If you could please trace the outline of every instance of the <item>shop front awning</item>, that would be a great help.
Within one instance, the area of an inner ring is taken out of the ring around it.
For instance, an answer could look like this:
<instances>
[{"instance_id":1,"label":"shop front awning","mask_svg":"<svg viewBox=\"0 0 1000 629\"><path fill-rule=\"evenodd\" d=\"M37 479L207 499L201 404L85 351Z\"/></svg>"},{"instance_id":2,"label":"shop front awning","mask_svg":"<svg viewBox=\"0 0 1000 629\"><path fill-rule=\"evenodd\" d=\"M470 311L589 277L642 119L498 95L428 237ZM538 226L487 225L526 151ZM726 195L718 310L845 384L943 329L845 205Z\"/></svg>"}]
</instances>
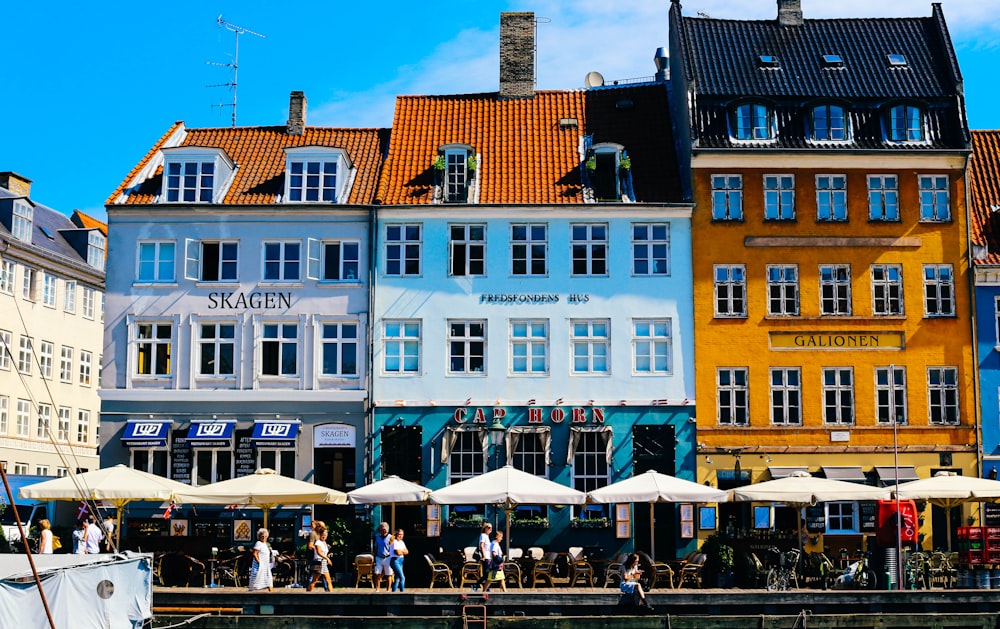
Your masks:
<instances>
[{"instance_id":1,"label":"shop front awning","mask_svg":"<svg viewBox=\"0 0 1000 629\"><path fill-rule=\"evenodd\" d=\"M835 480L865 484L868 481L860 466L822 466L821 470L825 478Z\"/></svg>"},{"instance_id":2,"label":"shop front awning","mask_svg":"<svg viewBox=\"0 0 1000 629\"><path fill-rule=\"evenodd\" d=\"M897 478L896 468L892 466L876 466L875 469L880 486L888 486L920 479L917 475L913 466L898 466L898 476Z\"/></svg>"},{"instance_id":3,"label":"shop front awning","mask_svg":"<svg viewBox=\"0 0 1000 629\"><path fill-rule=\"evenodd\" d=\"M809 470L808 466L768 466L768 469L773 480L789 477L796 472L804 472L808 474Z\"/></svg>"},{"instance_id":4,"label":"shop front awning","mask_svg":"<svg viewBox=\"0 0 1000 629\"><path fill-rule=\"evenodd\" d=\"M300 428L300 422L285 420L257 420L254 424L251 440L256 447L293 447Z\"/></svg>"},{"instance_id":5,"label":"shop front awning","mask_svg":"<svg viewBox=\"0 0 1000 629\"><path fill-rule=\"evenodd\" d=\"M226 447L231 446L232 437L236 424L236 420L207 420L203 421L193 421L186 437L190 446L202 448L211 447Z\"/></svg>"},{"instance_id":6,"label":"shop front awning","mask_svg":"<svg viewBox=\"0 0 1000 629\"><path fill-rule=\"evenodd\" d=\"M134 448L141 448L162 447L166 446L168 436L172 424L172 420L128 420L121 439L126 446Z\"/></svg>"}]
</instances>

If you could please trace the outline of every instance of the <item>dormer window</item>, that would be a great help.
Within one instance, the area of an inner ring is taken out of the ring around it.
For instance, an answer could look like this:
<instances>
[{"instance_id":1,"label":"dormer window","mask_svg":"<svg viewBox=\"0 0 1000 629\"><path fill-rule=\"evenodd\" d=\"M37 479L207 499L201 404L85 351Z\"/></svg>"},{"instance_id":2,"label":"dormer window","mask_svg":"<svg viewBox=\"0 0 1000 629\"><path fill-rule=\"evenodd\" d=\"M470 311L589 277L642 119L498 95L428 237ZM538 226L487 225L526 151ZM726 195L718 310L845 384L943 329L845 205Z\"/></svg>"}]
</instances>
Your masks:
<instances>
[{"instance_id":1,"label":"dormer window","mask_svg":"<svg viewBox=\"0 0 1000 629\"><path fill-rule=\"evenodd\" d=\"M440 198L445 203L466 203L470 201L473 184L477 168L477 159L473 149L467 146L446 146L441 149L434 163L436 183L440 188Z\"/></svg>"},{"instance_id":2,"label":"dormer window","mask_svg":"<svg viewBox=\"0 0 1000 629\"><path fill-rule=\"evenodd\" d=\"M902 54L888 54L887 58L890 68L904 68L908 67L908 63L905 56Z\"/></svg>"},{"instance_id":3,"label":"dormer window","mask_svg":"<svg viewBox=\"0 0 1000 629\"><path fill-rule=\"evenodd\" d=\"M778 59L776 56L767 54L758 55L758 63L760 68L765 69L780 69L780 64Z\"/></svg>"},{"instance_id":4,"label":"dormer window","mask_svg":"<svg viewBox=\"0 0 1000 629\"><path fill-rule=\"evenodd\" d=\"M286 149L286 178L284 200L289 203L342 203L346 200L351 164L346 154L343 150L318 147L297 147Z\"/></svg>"},{"instance_id":5,"label":"dormer window","mask_svg":"<svg viewBox=\"0 0 1000 629\"><path fill-rule=\"evenodd\" d=\"M16 199L13 204L12 227L11 231L14 237L26 243L31 243L31 239L33 220L33 208L30 203Z\"/></svg>"},{"instance_id":6,"label":"dormer window","mask_svg":"<svg viewBox=\"0 0 1000 629\"><path fill-rule=\"evenodd\" d=\"M87 249L87 263L96 269L100 270L104 270L105 264L106 239L101 232L95 229L88 232Z\"/></svg>"},{"instance_id":7,"label":"dormer window","mask_svg":"<svg viewBox=\"0 0 1000 629\"><path fill-rule=\"evenodd\" d=\"M761 103L745 103L734 107L732 122L732 136L737 140L770 140L774 138L774 129L770 107Z\"/></svg>"},{"instance_id":8,"label":"dormer window","mask_svg":"<svg viewBox=\"0 0 1000 629\"><path fill-rule=\"evenodd\" d=\"M837 54L826 54L822 56L824 67L831 69L840 69L844 68L844 62L842 57Z\"/></svg>"},{"instance_id":9,"label":"dormer window","mask_svg":"<svg viewBox=\"0 0 1000 629\"><path fill-rule=\"evenodd\" d=\"M219 201L223 195L223 187L229 180L234 168L233 162L219 149L199 147L176 147L164 149L164 180L161 202L170 203L211 203Z\"/></svg>"},{"instance_id":10,"label":"dormer window","mask_svg":"<svg viewBox=\"0 0 1000 629\"><path fill-rule=\"evenodd\" d=\"M844 107L838 105L824 104L812 108L812 128L811 139L818 141L844 141L848 139L847 124Z\"/></svg>"},{"instance_id":11,"label":"dormer window","mask_svg":"<svg viewBox=\"0 0 1000 629\"><path fill-rule=\"evenodd\" d=\"M595 201L634 201L634 193L632 189L631 168L631 161L622 145L608 143L601 143L592 147L585 164Z\"/></svg>"},{"instance_id":12,"label":"dormer window","mask_svg":"<svg viewBox=\"0 0 1000 629\"><path fill-rule=\"evenodd\" d=\"M891 106L888 111L887 129L888 140L895 142L919 142L925 140L923 121L923 112L918 106L900 104Z\"/></svg>"}]
</instances>

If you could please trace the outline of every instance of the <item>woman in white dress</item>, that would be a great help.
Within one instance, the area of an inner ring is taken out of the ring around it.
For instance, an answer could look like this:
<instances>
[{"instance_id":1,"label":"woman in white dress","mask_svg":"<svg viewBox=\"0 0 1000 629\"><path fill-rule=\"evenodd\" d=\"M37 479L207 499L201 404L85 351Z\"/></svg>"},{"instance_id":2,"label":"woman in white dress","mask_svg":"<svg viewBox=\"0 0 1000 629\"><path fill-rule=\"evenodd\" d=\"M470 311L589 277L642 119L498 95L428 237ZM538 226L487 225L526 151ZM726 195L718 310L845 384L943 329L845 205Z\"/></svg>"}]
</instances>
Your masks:
<instances>
[{"instance_id":1,"label":"woman in white dress","mask_svg":"<svg viewBox=\"0 0 1000 629\"><path fill-rule=\"evenodd\" d=\"M51 530L51 522L47 519L41 519L38 524L40 529L39 554L53 554L53 534Z\"/></svg>"},{"instance_id":2,"label":"woman in white dress","mask_svg":"<svg viewBox=\"0 0 1000 629\"><path fill-rule=\"evenodd\" d=\"M333 587L329 571L329 547L327 542L328 532L324 529L319 534L318 538L313 545L314 555L311 581L307 587L307 591L311 592L318 581L322 578L325 583L326 591L332 591ZM318 566L320 572L316 572L316 566Z\"/></svg>"},{"instance_id":3,"label":"woman in white dress","mask_svg":"<svg viewBox=\"0 0 1000 629\"><path fill-rule=\"evenodd\" d=\"M257 536L258 540L253 547L253 560L250 573L249 590L257 590L266 589L270 591L273 589L273 579L271 569L272 555L272 551L267 542L269 534L268 529L262 528L258 530Z\"/></svg>"}]
</instances>

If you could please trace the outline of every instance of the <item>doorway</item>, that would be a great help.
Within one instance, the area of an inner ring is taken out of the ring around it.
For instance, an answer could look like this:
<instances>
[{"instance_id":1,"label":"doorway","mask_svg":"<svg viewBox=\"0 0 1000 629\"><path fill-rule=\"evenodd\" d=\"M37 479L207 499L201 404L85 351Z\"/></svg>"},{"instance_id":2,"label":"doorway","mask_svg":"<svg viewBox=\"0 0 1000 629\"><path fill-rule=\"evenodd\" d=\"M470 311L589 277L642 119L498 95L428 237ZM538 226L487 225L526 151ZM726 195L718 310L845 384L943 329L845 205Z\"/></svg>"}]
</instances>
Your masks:
<instances>
[{"instance_id":1,"label":"doorway","mask_svg":"<svg viewBox=\"0 0 1000 629\"><path fill-rule=\"evenodd\" d=\"M347 492L356 488L356 449L351 447L314 448L315 483L327 487L343 492ZM316 519L329 522L339 517L353 517L354 507L349 505L316 505L314 511Z\"/></svg>"},{"instance_id":2,"label":"doorway","mask_svg":"<svg viewBox=\"0 0 1000 629\"><path fill-rule=\"evenodd\" d=\"M671 425L658 425L654 426L633 426L633 476L652 470L672 476L676 474L675 461L675 428ZM676 532L677 520L676 505L669 503L655 503L653 507L654 530L653 537L657 557L672 558L676 556ZM649 505L635 504L633 511L634 538L636 549L648 550L650 535Z\"/></svg>"}]
</instances>

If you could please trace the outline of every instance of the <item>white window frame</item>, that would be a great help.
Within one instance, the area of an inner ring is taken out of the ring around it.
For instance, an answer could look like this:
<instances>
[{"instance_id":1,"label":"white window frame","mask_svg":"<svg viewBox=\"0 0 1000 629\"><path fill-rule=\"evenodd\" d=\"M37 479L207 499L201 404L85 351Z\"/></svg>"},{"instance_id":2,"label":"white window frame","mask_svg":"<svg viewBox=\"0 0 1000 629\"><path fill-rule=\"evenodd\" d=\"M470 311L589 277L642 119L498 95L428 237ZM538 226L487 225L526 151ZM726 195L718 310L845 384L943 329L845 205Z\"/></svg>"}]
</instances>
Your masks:
<instances>
[{"instance_id":1,"label":"white window frame","mask_svg":"<svg viewBox=\"0 0 1000 629\"><path fill-rule=\"evenodd\" d=\"M234 478L235 462L235 450L231 448L197 448L192 450L191 457L191 481L194 486L199 486L199 480L203 473L201 469L202 465L201 459L206 457L210 458L207 477L209 484ZM220 454L229 459L228 471L225 467L224 462L220 461Z\"/></svg>"},{"instance_id":2,"label":"white window frame","mask_svg":"<svg viewBox=\"0 0 1000 629\"><path fill-rule=\"evenodd\" d=\"M67 443L69 441L69 437L72 409L67 406L60 406L57 410L57 432L56 439L61 442Z\"/></svg>"},{"instance_id":3,"label":"white window frame","mask_svg":"<svg viewBox=\"0 0 1000 629\"><path fill-rule=\"evenodd\" d=\"M43 440L48 440L52 419L52 406L47 403L39 403L38 408L38 416L36 426L36 439Z\"/></svg>"},{"instance_id":4,"label":"white window frame","mask_svg":"<svg viewBox=\"0 0 1000 629\"><path fill-rule=\"evenodd\" d=\"M946 222L951 221L950 195L950 180L948 175L940 174L936 175L918 175L919 202L920 212L920 222Z\"/></svg>"},{"instance_id":5,"label":"white window frame","mask_svg":"<svg viewBox=\"0 0 1000 629\"><path fill-rule=\"evenodd\" d=\"M609 375L611 371L610 340L611 323L609 319L597 318L599 319L570 319L570 362L572 366L570 372L574 375Z\"/></svg>"},{"instance_id":6,"label":"white window frame","mask_svg":"<svg viewBox=\"0 0 1000 629\"><path fill-rule=\"evenodd\" d=\"M173 320L150 319L134 320L132 328L133 333L132 344L132 367L130 371L132 378L147 380L167 380L172 379L176 370L175 363L177 356L175 349L177 332ZM143 349L148 345L148 372L144 373L140 371ZM166 352L166 371L162 373L157 371L163 352ZM149 330L150 336L146 337L141 336L145 327ZM159 336L164 328L169 332L169 336ZM81 351L81 361L84 355Z\"/></svg>"},{"instance_id":7,"label":"white window frame","mask_svg":"<svg viewBox=\"0 0 1000 629\"><path fill-rule=\"evenodd\" d=\"M747 318L747 287L746 268L745 264L716 264L713 271L714 285L714 313L716 318Z\"/></svg>"},{"instance_id":8,"label":"white window frame","mask_svg":"<svg viewBox=\"0 0 1000 629\"><path fill-rule=\"evenodd\" d=\"M852 312L852 300L851 269L850 265L838 264L821 264L819 268L818 278L819 282L819 290L820 312L821 316L850 316Z\"/></svg>"},{"instance_id":9,"label":"white window frame","mask_svg":"<svg viewBox=\"0 0 1000 629\"><path fill-rule=\"evenodd\" d=\"M609 250L608 223L570 223L570 276L575 277L608 277Z\"/></svg>"},{"instance_id":10,"label":"white window frame","mask_svg":"<svg viewBox=\"0 0 1000 629\"><path fill-rule=\"evenodd\" d=\"M302 269L302 262L303 252L302 241L297 239L274 239L261 242L261 277L263 283L296 283L301 282L303 274Z\"/></svg>"},{"instance_id":11,"label":"white window frame","mask_svg":"<svg viewBox=\"0 0 1000 629\"><path fill-rule=\"evenodd\" d=\"M571 472L571 477L574 488L585 493L608 485L612 468L608 460L606 435L599 431L573 431L570 438L576 441L572 449ZM577 507L574 511L578 518L583 507Z\"/></svg>"},{"instance_id":12,"label":"white window frame","mask_svg":"<svg viewBox=\"0 0 1000 629\"><path fill-rule=\"evenodd\" d=\"M899 416L898 425L907 425L908 419L906 372L905 366L894 365L890 366L876 366L873 371L874 379L875 415L877 423L883 425L893 425Z\"/></svg>"},{"instance_id":13,"label":"white window frame","mask_svg":"<svg viewBox=\"0 0 1000 629\"><path fill-rule=\"evenodd\" d=\"M29 438L31 421L31 401L18 398L16 406L15 421L15 436Z\"/></svg>"},{"instance_id":14,"label":"white window frame","mask_svg":"<svg viewBox=\"0 0 1000 629\"><path fill-rule=\"evenodd\" d=\"M91 419L90 420L91 414L89 410L80 408L77 412L76 437L76 442L79 444L88 444L90 441Z\"/></svg>"},{"instance_id":15,"label":"white window frame","mask_svg":"<svg viewBox=\"0 0 1000 629\"><path fill-rule=\"evenodd\" d=\"M453 277L486 277L487 225L478 224L448 224L449 237L448 248L448 276ZM461 256L456 255L461 251Z\"/></svg>"},{"instance_id":16,"label":"white window frame","mask_svg":"<svg viewBox=\"0 0 1000 629\"><path fill-rule=\"evenodd\" d=\"M94 320L95 304L95 297L97 293L93 288L85 286L82 288L81 305L82 315L85 319Z\"/></svg>"},{"instance_id":17,"label":"white window frame","mask_svg":"<svg viewBox=\"0 0 1000 629\"><path fill-rule=\"evenodd\" d=\"M307 278L323 283L360 283L362 270L361 263L361 241L357 239L329 239L321 240L309 238L307 242ZM349 254L349 250L353 251L353 255Z\"/></svg>"},{"instance_id":18,"label":"white window frame","mask_svg":"<svg viewBox=\"0 0 1000 629\"><path fill-rule=\"evenodd\" d=\"M771 424L775 426L802 426L802 376L800 367L771 367L769 373Z\"/></svg>"},{"instance_id":19,"label":"white window frame","mask_svg":"<svg viewBox=\"0 0 1000 629\"><path fill-rule=\"evenodd\" d=\"M157 474L159 469L169 474L169 447L144 447L142 448L130 448L130 466L134 469L152 474ZM145 459L142 461L136 460L140 457Z\"/></svg>"},{"instance_id":20,"label":"white window frame","mask_svg":"<svg viewBox=\"0 0 1000 629\"><path fill-rule=\"evenodd\" d=\"M0 293L12 295L14 290L17 266L15 262L10 260L0 260Z\"/></svg>"},{"instance_id":21,"label":"white window frame","mask_svg":"<svg viewBox=\"0 0 1000 629\"><path fill-rule=\"evenodd\" d=\"M33 302L37 301L38 279L39 271L31 267L24 266L22 278L22 299Z\"/></svg>"},{"instance_id":22,"label":"white window frame","mask_svg":"<svg viewBox=\"0 0 1000 629\"><path fill-rule=\"evenodd\" d=\"M239 281L239 259L240 241L232 239L185 239L185 256L184 271L185 279L199 282L212 283L234 283ZM206 278L206 269L210 269L215 277L211 279ZM210 256L206 250L206 246L212 247L216 249Z\"/></svg>"},{"instance_id":23,"label":"white window frame","mask_svg":"<svg viewBox=\"0 0 1000 629\"><path fill-rule=\"evenodd\" d=\"M447 327L447 336L446 373L450 375L471 376L487 376L487 319L448 319L446 323ZM476 369L474 364L477 360L480 368ZM460 367L456 368L460 362Z\"/></svg>"},{"instance_id":24,"label":"white window frame","mask_svg":"<svg viewBox=\"0 0 1000 629\"><path fill-rule=\"evenodd\" d=\"M0 370L9 371L13 360L12 357L13 348L12 343L12 332L5 330L0 330Z\"/></svg>"},{"instance_id":25,"label":"white window frame","mask_svg":"<svg viewBox=\"0 0 1000 629\"><path fill-rule=\"evenodd\" d=\"M743 221L743 180L741 174L712 174L710 178L712 199L712 221Z\"/></svg>"},{"instance_id":26,"label":"white window frame","mask_svg":"<svg viewBox=\"0 0 1000 629\"><path fill-rule=\"evenodd\" d=\"M422 351L422 321L418 319L385 319L382 326L382 347L383 353L382 370L385 375L417 375L421 373ZM395 366L390 366L390 360L394 361Z\"/></svg>"},{"instance_id":27,"label":"white window frame","mask_svg":"<svg viewBox=\"0 0 1000 629\"><path fill-rule=\"evenodd\" d=\"M260 321L259 368L259 376L264 379L298 379L302 373L303 341L302 327L298 320L276 320L265 319ZM272 344L277 351L274 373L264 371L268 366L265 362L265 350ZM294 352L294 373L287 370L286 352L289 348Z\"/></svg>"},{"instance_id":28,"label":"white window frame","mask_svg":"<svg viewBox=\"0 0 1000 629\"><path fill-rule=\"evenodd\" d=\"M932 425L959 425L961 421L960 404L958 382L958 368L953 366L927 367L928 417L928 422Z\"/></svg>"},{"instance_id":29,"label":"white window frame","mask_svg":"<svg viewBox=\"0 0 1000 629\"><path fill-rule=\"evenodd\" d=\"M532 319L509 319L510 356L510 374L515 375L547 375L549 371L549 319ZM542 363L541 368L535 367L539 359Z\"/></svg>"},{"instance_id":30,"label":"white window frame","mask_svg":"<svg viewBox=\"0 0 1000 629\"><path fill-rule=\"evenodd\" d=\"M50 341L42 340L39 345L38 360L39 374L42 379L51 380L53 375L54 353L54 344Z\"/></svg>"},{"instance_id":31,"label":"white window frame","mask_svg":"<svg viewBox=\"0 0 1000 629\"><path fill-rule=\"evenodd\" d=\"M632 323L632 349L633 359L632 363L634 375L669 375L673 373L672 347L672 320L668 318L651 319L647 318L633 318Z\"/></svg>"},{"instance_id":32,"label":"white window frame","mask_svg":"<svg viewBox=\"0 0 1000 629\"><path fill-rule=\"evenodd\" d=\"M57 296L58 280L56 276L49 273L42 272L42 301L43 305L49 308L55 308L57 304Z\"/></svg>"},{"instance_id":33,"label":"white window frame","mask_svg":"<svg viewBox=\"0 0 1000 629\"><path fill-rule=\"evenodd\" d=\"M226 320L200 319L194 323L196 340L197 345L195 354L197 358L195 371L197 379L212 379L235 380L240 366L239 351L241 345L239 332L242 326L238 320ZM231 373L224 373L220 369L222 363L221 356L228 345L229 349ZM210 373L205 372L206 349L211 349L210 362L212 366ZM205 336L206 328L210 328L212 336ZM223 336L227 331L231 336Z\"/></svg>"},{"instance_id":34,"label":"white window frame","mask_svg":"<svg viewBox=\"0 0 1000 629\"><path fill-rule=\"evenodd\" d=\"M817 222L846 222L848 218L847 176L842 174L824 174L815 176L817 212Z\"/></svg>"},{"instance_id":35,"label":"white window frame","mask_svg":"<svg viewBox=\"0 0 1000 629\"><path fill-rule=\"evenodd\" d=\"M82 386L90 387L92 383L91 372L92 374L92 352L81 349L80 354L79 377L79 384Z\"/></svg>"},{"instance_id":36,"label":"white window frame","mask_svg":"<svg viewBox=\"0 0 1000 629\"><path fill-rule=\"evenodd\" d=\"M732 125L730 135L731 139L737 142L751 142L772 141L776 139L774 112L770 106L760 102L745 102L737 105L733 108L731 121Z\"/></svg>"},{"instance_id":37,"label":"white window frame","mask_svg":"<svg viewBox=\"0 0 1000 629\"><path fill-rule=\"evenodd\" d=\"M956 313L954 273L952 264L924 264L923 269L924 303L924 313L926 318L943 317L954 317Z\"/></svg>"},{"instance_id":38,"label":"white window frame","mask_svg":"<svg viewBox=\"0 0 1000 629\"><path fill-rule=\"evenodd\" d=\"M176 241L160 240L147 240L137 242L135 284L172 284L176 282L177 250L177 245ZM143 258L144 252L152 252L152 258Z\"/></svg>"},{"instance_id":39,"label":"white window frame","mask_svg":"<svg viewBox=\"0 0 1000 629\"><path fill-rule=\"evenodd\" d=\"M419 223L390 223L385 225L385 260L384 275L394 277L418 277L422 275L423 224Z\"/></svg>"},{"instance_id":40,"label":"white window frame","mask_svg":"<svg viewBox=\"0 0 1000 629\"><path fill-rule=\"evenodd\" d=\"M632 270L634 276L669 276L671 272L670 253L670 223L632 223L632 243L633 259Z\"/></svg>"},{"instance_id":41,"label":"white window frame","mask_svg":"<svg viewBox=\"0 0 1000 629\"><path fill-rule=\"evenodd\" d=\"M814 142L845 142L850 140L850 116L847 108L839 104L833 103L822 103L811 108L810 115L810 139ZM840 111L839 118L832 115L835 109ZM840 119L841 126L837 127L834 121ZM817 112L823 110L823 116L817 116ZM820 126L820 121L825 121L824 125ZM838 130L841 137L836 137Z\"/></svg>"},{"instance_id":42,"label":"white window frame","mask_svg":"<svg viewBox=\"0 0 1000 629\"><path fill-rule=\"evenodd\" d=\"M443 154L445 163L442 196L443 203L468 203L471 191L471 178L468 166L468 161L471 151L466 148L445 148Z\"/></svg>"},{"instance_id":43,"label":"white window frame","mask_svg":"<svg viewBox=\"0 0 1000 629\"><path fill-rule=\"evenodd\" d=\"M474 430L455 430L447 437L452 440L448 458L448 485L454 484L472 478L481 474L485 471L485 448L484 431ZM483 506L477 505L480 510Z\"/></svg>"},{"instance_id":44,"label":"white window frame","mask_svg":"<svg viewBox=\"0 0 1000 629\"><path fill-rule=\"evenodd\" d=\"M297 450L293 448L258 447L256 452L257 468L261 469L265 468L270 469L274 469L279 475L294 478L296 474L296 460Z\"/></svg>"},{"instance_id":45,"label":"white window frame","mask_svg":"<svg viewBox=\"0 0 1000 629\"><path fill-rule=\"evenodd\" d=\"M548 275L548 243L549 225L545 223L511 223L510 228L511 258L511 275L522 277L543 277ZM540 262L542 268L539 272L534 269ZM536 247L540 251L540 255L535 255ZM523 271L517 268L523 263ZM538 230L542 231L539 238Z\"/></svg>"},{"instance_id":46,"label":"white window frame","mask_svg":"<svg viewBox=\"0 0 1000 629\"><path fill-rule=\"evenodd\" d=\"M17 366L18 372L24 375L31 375L34 355L33 344L33 339L25 335L21 335L19 339L19 350Z\"/></svg>"},{"instance_id":47,"label":"white window frame","mask_svg":"<svg viewBox=\"0 0 1000 629\"><path fill-rule=\"evenodd\" d=\"M868 175L867 179L868 185L868 195L869 221L876 222L897 222L901 220L899 205L899 179L897 175Z\"/></svg>"},{"instance_id":48,"label":"white window frame","mask_svg":"<svg viewBox=\"0 0 1000 629\"><path fill-rule=\"evenodd\" d=\"M718 367L716 371L717 422L718 426L749 426L750 422L749 413L749 367Z\"/></svg>"},{"instance_id":49,"label":"white window frame","mask_svg":"<svg viewBox=\"0 0 1000 629\"><path fill-rule=\"evenodd\" d=\"M764 221L794 221L796 216L795 207L795 174L765 174L763 176L764 188Z\"/></svg>"},{"instance_id":50,"label":"white window frame","mask_svg":"<svg viewBox=\"0 0 1000 629\"><path fill-rule=\"evenodd\" d=\"M821 371L823 417L825 425L853 425L855 421L855 412L856 400L854 384L854 367L824 367Z\"/></svg>"},{"instance_id":51,"label":"white window frame","mask_svg":"<svg viewBox=\"0 0 1000 629\"><path fill-rule=\"evenodd\" d=\"M102 271L105 270L106 258L106 239L102 233L98 230L90 230L88 234L87 263L94 268Z\"/></svg>"},{"instance_id":52,"label":"white window frame","mask_svg":"<svg viewBox=\"0 0 1000 629\"><path fill-rule=\"evenodd\" d=\"M29 244L32 242L33 220L33 208L31 204L22 200L15 200L13 204L11 232L14 238Z\"/></svg>"},{"instance_id":53,"label":"white window frame","mask_svg":"<svg viewBox=\"0 0 1000 629\"><path fill-rule=\"evenodd\" d=\"M319 363L318 369L321 378L357 379L360 377L361 359L359 352L362 343L361 334L362 330L358 321L354 320L347 321L327 320L320 320L318 324L317 336L319 341L319 346L317 359ZM349 346L353 346L354 366L354 373L345 373L344 366L344 357L348 352ZM335 363L337 368L331 372L326 371L326 350L335 347L336 355ZM327 326L336 330L336 337L326 337ZM345 336L346 328L353 328L353 336Z\"/></svg>"},{"instance_id":54,"label":"white window frame","mask_svg":"<svg viewBox=\"0 0 1000 629\"><path fill-rule=\"evenodd\" d=\"M0 395L0 437L5 437L8 435L9 427L9 397L5 395Z\"/></svg>"},{"instance_id":55,"label":"white window frame","mask_svg":"<svg viewBox=\"0 0 1000 629\"><path fill-rule=\"evenodd\" d=\"M890 142L899 143L927 142L927 135L924 125L924 109L912 104L898 103L890 106L887 111L886 120L886 139ZM916 112L916 125L913 124L914 120L913 112ZM902 116L897 115L902 112Z\"/></svg>"},{"instance_id":56,"label":"white window frame","mask_svg":"<svg viewBox=\"0 0 1000 629\"><path fill-rule=\"evenodd\" d=\"M13 468L13 474L26 475L29 473L29 465L26 463L15 462Z\"/></svg>"},{"instance_id":57,"label":"white window frame","mask_svg":"<svg viewBox=\"0 0 1000 629\"><path fill-rule=\"evenodd\" d=\"M72 383L73 377L74 353L74 348L70 346L62 346L60 356L60 367L59 371L60 377L60 382L67 383Z\"/></svg>"},{"instance_id":58,"label":"white window frame","mask_svg":"<svg viewBox=\"0 0 1000 629\"><path fill-rule=\"evenodd\" d=\"M873 264L870 268L871 273L872 307L873 316L903 316L905 306L903 290L903 279L902 266L897 264Z\"/></svg>"},{"instance_id":59,"label":"white window frame","mask_svg":"<svg viewBox=\"0 0 1000 629\"><path fill-rule=\"evenodd\" d=\"M231 176L233 165L221 151L210 152L196 147L179 147L165 150L163 169L162 189L159 199L160 203L204 204L217 202L221 196L223 185Z\"/></svg>"},{"instance_id":60,"label":"white window frame","mask_svg":"<svg viewBox=\"0 0 1000 629\"><path fill-rule=\"evenodd\" d=\"M286 173L283 197L285 203L301 203L305 204L322 203L336 204L344 202L350 178L350 163L343 151L336 149L322 150L312 147L286 148Z\"/></svg>"},{"instance_id":61,"label":"white window frame","mask_svg":"<svg viewBox=\"0 0 1000 629\"><path fill-rule=\"evenodd\" d=\"M77 282L74 280L64 280L64 298L63 311L74 315L76 311L76 296Z\"/></svg>"},{"instance_id":62,"label":"white window frame","mask_svg":"<svg viewBox=\"0 0 1000 629\"><path fill-rule=\"evenodd\" d=\"M792 264L772 264L766 266L768 297L768 316L798 316L800 312L799 281L799 274L798 265Z\"/></svg>"}]
</instances>

